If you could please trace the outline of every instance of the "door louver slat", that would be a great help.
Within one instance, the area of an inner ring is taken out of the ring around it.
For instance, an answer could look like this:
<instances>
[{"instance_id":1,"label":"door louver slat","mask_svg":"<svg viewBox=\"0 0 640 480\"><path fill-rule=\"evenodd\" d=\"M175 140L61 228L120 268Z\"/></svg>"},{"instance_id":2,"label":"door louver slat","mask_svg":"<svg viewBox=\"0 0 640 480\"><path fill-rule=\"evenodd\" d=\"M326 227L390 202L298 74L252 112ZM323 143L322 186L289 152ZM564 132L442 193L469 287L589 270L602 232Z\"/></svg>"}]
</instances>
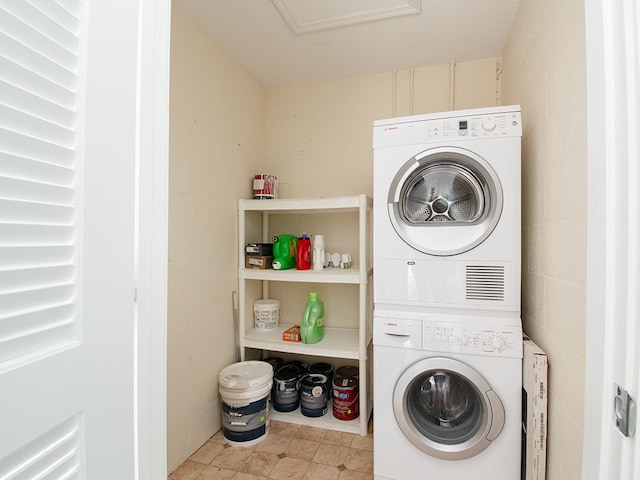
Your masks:
<instances>
[{"instance_id":1,"label":"door louver slat","mask_svg":"<svg viewBox=\"0 0 640 480\"><path fill-rule=\"evenodd\" d=\"M30 480L34 479L51 480L67 480L83 478L81 470L82 444L82 425L79 417L74 417L56 426L51 430L28 444L8 457L3 459L2 480Z\"/></svg>"},{"instance_id":2,"label":"door louver slat","mask_svg":"<svg viewBox=\"0 0 640 480\"><path fill-rule=\"evenodd\" d=\"M55 2L1 2L0 7L0 370L7 370L78 343L81 339L81 330L77 322L78 273L77 230L81 221L76 210L78 189L76 176L81 138L77 130L81 116L79 94L82 77L80 51L80 3L76 0L60 0ZM15 478L66 478L63 463L50 464L44 471L60 472L55 476L27 477L18 474Z\"/></svg>"}]
</instances>

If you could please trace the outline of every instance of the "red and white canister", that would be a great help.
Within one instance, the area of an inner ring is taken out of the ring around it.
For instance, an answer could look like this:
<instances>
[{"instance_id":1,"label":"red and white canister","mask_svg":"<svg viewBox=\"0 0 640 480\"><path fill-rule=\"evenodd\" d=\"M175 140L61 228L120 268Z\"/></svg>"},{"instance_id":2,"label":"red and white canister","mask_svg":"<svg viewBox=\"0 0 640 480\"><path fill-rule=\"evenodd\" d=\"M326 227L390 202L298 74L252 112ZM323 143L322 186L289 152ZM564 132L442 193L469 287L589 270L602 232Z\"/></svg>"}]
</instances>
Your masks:
<instances>
[{"instance_id":1,"label":"red and white canister","mask_svg":"<svg viewBox=\"0 0 640 480\"><path fill-rule=\"evenodd\" d=\"M269 174L255 174L253 181L253 199L272 199L276 198L276 189L278 180L277 176Z\"/></svg>"},{"instance_id":2,"label":"red and white canister","mask_svg":"<svg viewBox=\"0 0 640 480\"><path fill-rule=\"evenodd\" d=\"M333 380L332 396L333 410L334 417L340 420L353 420L359 416L359 380L355 377L338 377Z\"/></svg>"}]
</instances>

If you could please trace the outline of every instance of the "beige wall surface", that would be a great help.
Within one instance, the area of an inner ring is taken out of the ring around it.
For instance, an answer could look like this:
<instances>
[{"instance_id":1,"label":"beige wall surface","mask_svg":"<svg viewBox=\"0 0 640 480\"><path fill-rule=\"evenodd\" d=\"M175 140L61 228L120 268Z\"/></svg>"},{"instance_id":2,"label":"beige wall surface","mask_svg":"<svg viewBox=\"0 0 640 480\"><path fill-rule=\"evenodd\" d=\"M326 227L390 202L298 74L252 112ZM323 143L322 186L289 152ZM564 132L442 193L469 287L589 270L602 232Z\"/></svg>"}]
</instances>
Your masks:
<instances>
[{"instance_id":1,"label":"beige wall surface","mask_svg":"<svg viewBox=\"0 0 640 480\"><path fill-rule=\"evenodd\" d=\"M584 0L563 0L556 2L541 2L537 0L523 0L515 23L503 54L502 103L521 103L523 115L523 301L522 309L524 329L549 356L549 385L548 480L581 479L584 400L586 253L587 156L586 151L586 85L584 11Z\"/></svg>"},{"instance_id":2,"label":"beige wall surface","mask_svg":"<svg viewBox=\"0 0 640 480\"><path fill-rule=\"evenodd\" d=\"M453 109L495 106L498 102L499 82L495 77L500 65L498 57L471 62L401 70L373 75L345 78L315 83L267 89L266 102L266 171L279 177L281 198L292 198L360 194L372 195L373 177L372 129L374 120L416 114L447 111L453 103ZM311 215L290 216L271 222L272 234L324 234L325 252L348 252L357 259L356 229L351 230L337 214L321 223ZM356 327L349 320L357 318L357 295L348 295L344 286L321 285L319 291L331 316L330 322L333 327ZM282 317L295 322L295 315L303 311L308 285L276 284L270 287L270 297L278 299L287 298L287 313L283 308Z\"/></svg>"},{"instance_id":3,"label":"beige wall surface","mask_svg":"<svg viewBox=\"0 0 640 480\"><path fill-rule=\"evenodd\" d=\"M416 68L365 76L353 77L308 84L268 89L266 103L266 169L279 177L281 197L307 197L364 193L372 195L372 129L374 120L417 114L497 105L499 101L499 81L495 78L500 65L498 57L450 65Z\"/></svg>"},{"instance_id":4,"label":"beige wall surface","mask_svg":"<svg viewBox=\"0 0 640 480\"><path fill-rule=\"evenodd\" d=\"M220 370L235 360L234 335L231 294L237 287L237 235L236 198L248 198L251 193L250 178L259 170L264 159L264 89L203 32L195 20L174 4L172 15L170 126L169 225L168 388L168 470L172 471L220 428L221 420L217 380Z\"/></svg>"}]
</instances>

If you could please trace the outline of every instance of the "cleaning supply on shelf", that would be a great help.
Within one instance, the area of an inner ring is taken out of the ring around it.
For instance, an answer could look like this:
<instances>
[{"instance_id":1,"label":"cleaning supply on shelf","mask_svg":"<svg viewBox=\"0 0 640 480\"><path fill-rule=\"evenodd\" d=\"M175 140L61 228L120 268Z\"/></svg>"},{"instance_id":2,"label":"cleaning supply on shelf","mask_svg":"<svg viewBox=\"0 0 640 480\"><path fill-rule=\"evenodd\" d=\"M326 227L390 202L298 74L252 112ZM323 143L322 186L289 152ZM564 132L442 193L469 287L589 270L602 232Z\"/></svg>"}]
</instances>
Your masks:
<instances>
[{"instance_id":1,"label":"cleaning supply on shelf","mask_svg":"<svg viewBox=\"0 0 640 480\"><path fill-rule=\"evenodd\" d=\"M325 261L324 242L324 235L314 235L313 240L313 270L319 271L323 270Z\"/></svg>"},{"instance_id":2,"label":"cleaning supply on shelf","mask_svg":"<svg viewBox=\"0 0 640 480\"><path fill-rule=\"evenodd\" d=\"M294 235L282 234L272 238L273 242L273 257L272 268L276 270L281 270L294 268L296 265L296 257L298 237Z\"/></svg>"},{"instance_id":3,"label":"cleaning supply on shelf","mask_svg":"<svg viewBox=\"0 0 640 480\"><path fill-rule=\"evenodd\" d=\"M280 301L273 299L262 299L254 301L254 324L256 329L262 331L274 330L278 326L280 311Z\"/></svg>"},{"instance_id":4,"label":"cleaning supply on shelf","mask_svg":"<svg viewBox=\"0 0 640 480\"><path fill-rule=\"evenodd\" d=\"M317 343L323 339L324 335L324 304L318 297L317 292L310 292L308 299L301 321L300 328L300 332L302 343L309 344Z\"/></svg>"},{"instance_id":5,"label":"cleaning supply on shelf","mask_svg":"<svg viewBox=\"0 0 640 480\"><path fill-rule=\"evenodd\" d=\"M297 241L296 268L298 270L307 270L311 268L311 241L309 237L303 232L301 237Z\"/></svg>"}]
</instances>

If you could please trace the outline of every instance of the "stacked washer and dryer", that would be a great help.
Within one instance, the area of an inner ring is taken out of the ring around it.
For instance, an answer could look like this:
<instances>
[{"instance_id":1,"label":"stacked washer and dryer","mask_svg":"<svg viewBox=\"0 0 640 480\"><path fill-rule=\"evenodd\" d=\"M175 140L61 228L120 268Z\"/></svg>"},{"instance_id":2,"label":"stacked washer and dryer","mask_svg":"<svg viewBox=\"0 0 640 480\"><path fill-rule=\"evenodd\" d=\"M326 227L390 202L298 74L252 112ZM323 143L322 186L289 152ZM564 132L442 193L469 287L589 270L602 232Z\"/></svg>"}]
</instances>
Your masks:
<instances>
[{"instance_id":1,"label":"stacked washer and dryer","mask_svg":"<svg viewBox=\"0 0 640 480\"><path fill-rule=\"evenodd\" d=\"M375 433L374 438L374 477L380 480L414 480L426 478L512 480L520 477L521 459L522 329L520 313L521 243L521 115L519 105L396 118L374 122L374 316L373 320Z\"/></svg>"}]
</instances>

